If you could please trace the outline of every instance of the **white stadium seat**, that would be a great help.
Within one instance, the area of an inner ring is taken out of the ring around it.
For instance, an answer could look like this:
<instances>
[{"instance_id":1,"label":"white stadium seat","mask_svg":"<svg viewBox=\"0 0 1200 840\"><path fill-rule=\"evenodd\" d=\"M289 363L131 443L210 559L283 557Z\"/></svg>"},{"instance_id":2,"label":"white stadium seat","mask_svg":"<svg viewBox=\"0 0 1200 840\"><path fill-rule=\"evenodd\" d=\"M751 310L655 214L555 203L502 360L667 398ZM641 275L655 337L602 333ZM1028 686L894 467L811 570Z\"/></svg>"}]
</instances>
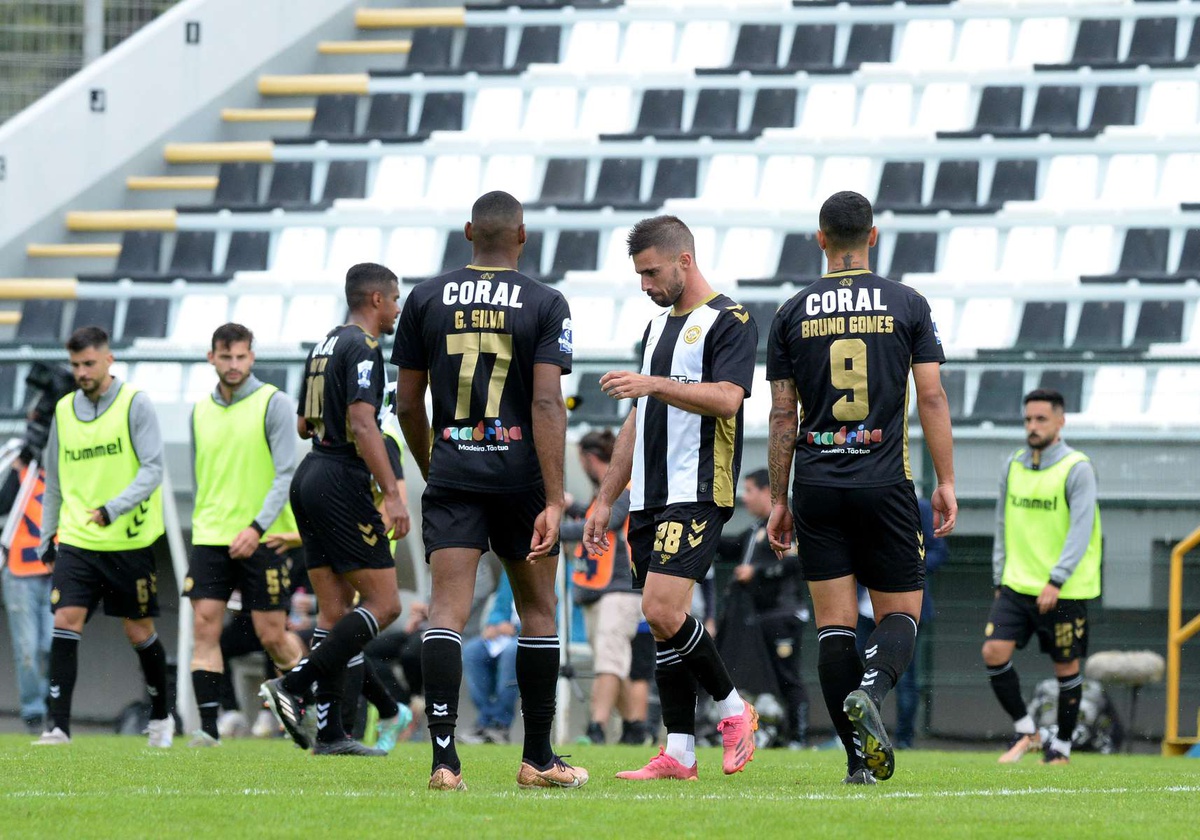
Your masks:
<instances>
[{"instance_id":1,"label":"white stadium seat","mask_svg":"<svg viewBox=\"0 0 1200 840\"><path fill-rule=\"evenodd\" d=\"M1006 19L970 19L963 23L954 55L954 67L960 69L997 68L1007 67L1009 62L1011 31L1011 22Z\"/></svg>"},{"instance_id":2,"label":"white stadium seat","mask_svg":"<svg viewBox=\"0 0 1200 840\"><path fill-rule=\"evenodd\" d=\"M1011 65L1018 67L1039 64L1057 64L1069 61L1071 48L1070 27L1070 19L1063 17L1029 18L1022 21L1018 29Z\"/></svg>"},{"instance_id":3,"label":"white stadium seat","mask_svg":"<svg viewBox=\"0 0 1200 840\"><path fill-rule=\"evenodd\" d=\"M366 262L380 262L382 254L381 247L382 238L380 228L341 227L334 232L328 251L327 269L332 276L344 278L346 271L355 264Z\"/></svg>"},{"instance_id":4,"label":"white stadium seat","mask_svg":"<svg viewBox=\"0 0 1200 840\"><path fill-rule=\"evenodd\" d=\"M951 20L932 20L911 20L905 24L900 40L895 63L897 67L906 69L911 68L918 69L939 67L949 64L952 54L955 23Z\"/></svg>"},{"instance_id":5,"label":"white stadium seat","mask_svg":"<svg viewBox=\"0 0 1200 840\"><path fill-rule=\"evenodd\" d=\"M419 155L392 155L381 159L369 197L373 202L398 206L407 205L419 200L425 194L425 182L427 166L426 157Z\"/></svg>"}]
</instances>

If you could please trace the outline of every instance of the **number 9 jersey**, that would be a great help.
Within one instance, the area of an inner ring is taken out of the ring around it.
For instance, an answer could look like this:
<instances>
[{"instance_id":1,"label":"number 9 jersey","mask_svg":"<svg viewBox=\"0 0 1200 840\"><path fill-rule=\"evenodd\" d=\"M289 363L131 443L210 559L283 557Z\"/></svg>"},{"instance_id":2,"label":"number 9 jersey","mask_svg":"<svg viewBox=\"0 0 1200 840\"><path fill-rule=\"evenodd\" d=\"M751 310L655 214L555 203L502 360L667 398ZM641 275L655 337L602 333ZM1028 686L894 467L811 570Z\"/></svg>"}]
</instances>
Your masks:
<instances>
[{"instance_id":1,"label":"number 9 jersey","mask_svg":"<svg viewBox=\"0 0 1200 840\"><path fill-rule=\"evenodd\" d=\"M428 485L494 493L542 487L542 475L533 440L532 412L534 364L550 363L569 373L572 362L572 327L569 306L560 292L511 269L470 266L421 282L410 292L401 314L390 361L403 369L428 371L432 403L432 447Z\"/></svg>"},{"instance_id":2,"label":"number 9 jersey","mask_svg":"<svg viewBox=\"0 0 1200 840\"><path fill-rule=\"evenodd\" d=\"M913 479L908 458L907 419L910 368L913 364L945 362L945 357L928 302L915 290L861 268L830 273L800 291L780 308L771 325L767 349L767 380L793 380L802 412L796 444L794 483L846 487L883 487Z\"/></svg>"}]
</instances>

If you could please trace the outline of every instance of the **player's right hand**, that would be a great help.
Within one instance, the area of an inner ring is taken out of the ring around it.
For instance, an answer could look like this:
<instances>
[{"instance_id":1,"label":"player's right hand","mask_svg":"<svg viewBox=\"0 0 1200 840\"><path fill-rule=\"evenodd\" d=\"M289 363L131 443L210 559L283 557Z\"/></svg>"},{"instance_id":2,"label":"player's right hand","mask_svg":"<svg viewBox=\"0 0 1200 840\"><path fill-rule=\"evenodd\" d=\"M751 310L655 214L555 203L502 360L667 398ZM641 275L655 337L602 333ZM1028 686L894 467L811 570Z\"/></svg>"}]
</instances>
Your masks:
<instances>
[{"instance_id":1,"label":"player's right hand","mask_svg":"<svg viewBox=\"0 0 1200 840\"><path fill-rule=\"evenodd\" d=\"M781 560L785 553L791 552L794 535L794 529L792 513L786 504L774 504L770 513L767 526L767 533L770 546Z\"/></svg>"},{"instance_id":2,"label":"player's right hand","mask_svg":"<svg viewBox=\"0 0 1200 840\"><path fill-rule=\"evenodd\" d=\"M406 507L401 500L398 493L393 497L385 497L382 511L385 527L385 532L392 540L399 540L406 536L411 526L410 517Z\"/></svg>"},{"instance_id":3,"label":"player's right hand","mask_svg":"<svg viewBox=\"0 0 1200 840\"><path fill-rule=\"evenodd\" d=\"M601 501L597 500L591 515L585 522L582 542L586 551L593 555L600 555L606 552L610 546L608 531L611 515L611 506Z\"/></svg>"}]
</instances>

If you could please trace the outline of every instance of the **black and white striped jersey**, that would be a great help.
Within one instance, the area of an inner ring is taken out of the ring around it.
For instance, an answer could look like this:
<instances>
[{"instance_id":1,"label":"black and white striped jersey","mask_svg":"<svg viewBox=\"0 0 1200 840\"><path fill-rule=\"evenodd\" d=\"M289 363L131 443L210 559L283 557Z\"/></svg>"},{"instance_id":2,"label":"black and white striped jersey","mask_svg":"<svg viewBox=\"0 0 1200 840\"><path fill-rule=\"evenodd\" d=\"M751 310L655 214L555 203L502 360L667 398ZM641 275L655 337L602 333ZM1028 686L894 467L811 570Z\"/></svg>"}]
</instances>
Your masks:
<instances>
[{"instance_id":1,"label":"black and white striped jersey","mask_svg":"<svg viewBox=\"0 0 1200 840\"><path fill-rule=\"evenodd\" d=\"M633 458L631 510L653 509L675 503L712 502L723 507L733 507L741 458L743 414L741 407L733 419L700 416L648 396L637 400L635 452ZM748 396L751 391L757 343L757 327L746 309L724 295L716 294L686 314L675 315L671 309L650 321L643 340L641 373L692 383L729 381L741 387Z\"/></svg>"}]
</instances>

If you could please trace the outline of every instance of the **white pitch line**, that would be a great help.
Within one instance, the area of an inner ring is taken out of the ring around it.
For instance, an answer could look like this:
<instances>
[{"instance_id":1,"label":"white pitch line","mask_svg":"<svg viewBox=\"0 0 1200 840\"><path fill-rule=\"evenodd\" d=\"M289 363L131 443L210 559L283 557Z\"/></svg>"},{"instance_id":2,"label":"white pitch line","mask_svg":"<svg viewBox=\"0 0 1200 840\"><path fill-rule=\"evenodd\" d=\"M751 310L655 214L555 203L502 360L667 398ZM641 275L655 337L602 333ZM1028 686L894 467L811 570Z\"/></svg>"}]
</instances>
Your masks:
<instances>
[{"instance_id":1,"label":"white pitch line","mask_svg":"<svg viewBox=\"0 0 1200 840\"><path fill-rule=\"evenodd\" d=\"M858 802L865 798L906 800L1035 796L1067 794L1116 795L1166 793L1200 793L1200 785L1174 785L1158 788L1150 787L1138 788L1126 787L1091 789L1054 787L985 789L969 791L913 791L879 792L875 789L842 793L800 793L795 795L743 793L735 798L767 802L785 802L808 801L816 802L843 801ZM201 791L140 787L123 792L127 794L190 797L255 797L264 796L364 798L392 795L418 795L424 791L397 791L390 794L378 791L287 791L249 788ZM108 797L122 794L119 790L85 792L67 791L13 791L2 794L6 799L64 799L98 797ZM616 801L641 800L679 800L679 796L653 793L621 793L615 790L606 790L590 795L591 791L579 795L594 799L608 799ZM515 791L477 791L485 796L505 798L529 798L529 794ZM686 800L728 800L730 796L717 794L689 795Z\"/></svg>"}]
</instances>

